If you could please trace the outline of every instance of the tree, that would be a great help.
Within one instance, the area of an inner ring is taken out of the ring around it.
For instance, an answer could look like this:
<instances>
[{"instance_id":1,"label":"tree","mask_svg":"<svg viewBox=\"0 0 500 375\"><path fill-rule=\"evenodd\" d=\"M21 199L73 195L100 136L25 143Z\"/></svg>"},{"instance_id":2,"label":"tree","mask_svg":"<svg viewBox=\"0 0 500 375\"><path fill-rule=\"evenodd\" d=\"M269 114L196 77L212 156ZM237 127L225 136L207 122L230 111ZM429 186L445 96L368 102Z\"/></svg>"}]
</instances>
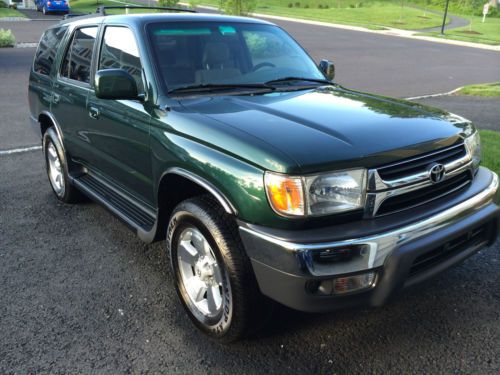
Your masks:
<instances>
[{"instance_id":1,"label":"tree","mask_svg":"<svg viewBox=\"0 0 500 375\"><path fill-rule=\"evenodd\" d=\"M424 5L424 12L423 16L426 17L427 13L428 6L431 4L431 0L425 0Z\"/></svg>"},{"instance_id":2,"label":"tree","mask_svg":"<svg viewBox=\"0 0 500 375\"><path fill-rule=\"evenodd\" d=\"M245 16L254 11L256 7L256 0L221 0L221 7L224 12L228 14L235 15L241 15Z\"/></svg>"},{"instance_id":3,"label":"tree","mask_svg":"<svg viewBox=\"0 0 500 375\"><path fill-rule=\"evenodd\" d=\"M158 0L158 5L162 7L173 7L177 5L178 1L179 0Z\"/></svg>"}]
</instances>

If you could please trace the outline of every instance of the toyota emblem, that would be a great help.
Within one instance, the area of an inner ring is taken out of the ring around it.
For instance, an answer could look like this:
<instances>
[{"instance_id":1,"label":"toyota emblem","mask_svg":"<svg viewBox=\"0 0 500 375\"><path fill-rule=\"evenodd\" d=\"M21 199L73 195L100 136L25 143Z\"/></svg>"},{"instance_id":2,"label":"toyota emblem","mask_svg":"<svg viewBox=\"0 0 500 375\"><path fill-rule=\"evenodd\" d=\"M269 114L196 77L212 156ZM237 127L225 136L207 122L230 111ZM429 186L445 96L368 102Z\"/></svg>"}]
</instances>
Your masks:
<instances>
[{"instance_id":1,"label":"toyota emblem","mask_svg":"<svg viewBox=\"0 0 500 375\"><path fill-rule=\"evenodd\" d=\"M445 175L445 166L442 164L432 164L429 170L429 179L434 183L438 183L442 181L444 179Z\"/></svg>"}]
</instances>

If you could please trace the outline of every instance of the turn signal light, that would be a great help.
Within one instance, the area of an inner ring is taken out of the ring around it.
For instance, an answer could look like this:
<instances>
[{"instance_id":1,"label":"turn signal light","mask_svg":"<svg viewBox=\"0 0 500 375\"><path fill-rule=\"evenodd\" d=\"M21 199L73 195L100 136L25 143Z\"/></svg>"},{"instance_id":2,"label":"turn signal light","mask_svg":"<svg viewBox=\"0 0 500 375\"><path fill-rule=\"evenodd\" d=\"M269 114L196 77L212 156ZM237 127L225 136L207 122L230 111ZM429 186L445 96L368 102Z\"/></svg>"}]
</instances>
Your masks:
<instances>
[{"instance_id":1,"label":"turn signal light","mask_svg":"<svg viewBox=\"0 0 500 375\"><path fill-rule=\"evenodd\" d=\"M271 205L276 212L281 214L298 216L300 215L304 215L304 199L302 181L300 177L293 177L271 173L266 173L265 178L266 191Z\"/></svg>"}]
</instances>

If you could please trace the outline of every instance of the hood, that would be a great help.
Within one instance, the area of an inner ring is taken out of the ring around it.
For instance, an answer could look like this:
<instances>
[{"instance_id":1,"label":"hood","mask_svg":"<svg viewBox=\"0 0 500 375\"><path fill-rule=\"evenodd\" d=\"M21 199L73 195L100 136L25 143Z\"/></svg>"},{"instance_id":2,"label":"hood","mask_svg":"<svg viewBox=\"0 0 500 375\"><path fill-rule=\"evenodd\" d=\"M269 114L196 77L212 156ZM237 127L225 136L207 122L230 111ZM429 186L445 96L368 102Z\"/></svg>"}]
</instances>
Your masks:
<instances>
[{"instance_id":1,"label":"hood","mask_svg":"<svg viewBox=\"0 0 500 375\"><path fill-rule=\"evenodd\" d=\"M225 127L233 133L238 130L252 142L260 143L286 157L279 161L290 160L290 165L273 169L289 173L307 173L348 168L378 166L454 144L471 131L471 125L464 119L436 109L405 101L351 91L337 87L325 87L315 89L287 92L274 92L262 95L200 97L180 100L182 111L204 117L208 123L216 121L222 132ZM272 163L263 167L273 170ZM226 145L216 145L221 149L227 149ZM238 149L229 151L238 155ZM246 160L252 156L245 155Z\"/></svg>"}]
</instances>

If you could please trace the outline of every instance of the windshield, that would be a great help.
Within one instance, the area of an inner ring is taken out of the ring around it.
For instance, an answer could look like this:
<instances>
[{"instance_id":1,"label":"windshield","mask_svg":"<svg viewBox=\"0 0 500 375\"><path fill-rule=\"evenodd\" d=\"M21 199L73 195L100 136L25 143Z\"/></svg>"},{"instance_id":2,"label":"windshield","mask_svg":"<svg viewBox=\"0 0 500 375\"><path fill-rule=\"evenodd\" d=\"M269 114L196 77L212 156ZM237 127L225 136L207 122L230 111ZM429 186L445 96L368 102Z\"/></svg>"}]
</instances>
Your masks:
<instances>
[{"instance_id":1,"label":"windshield","mask_svg":"<svg viewBox=\"0 0 500 375\"><path fill-rule=\"evenodd\" d=\"M233 86L259 84L291 77L296 77L314 80L325 80L324 76L305 52L286 32L276 26L263 24L204 22L174 22L172 23L156 23L148 25L148 32L155 54L158 67L168 91L189 87L227 85Z\"/></svg>"}]
</instances>

